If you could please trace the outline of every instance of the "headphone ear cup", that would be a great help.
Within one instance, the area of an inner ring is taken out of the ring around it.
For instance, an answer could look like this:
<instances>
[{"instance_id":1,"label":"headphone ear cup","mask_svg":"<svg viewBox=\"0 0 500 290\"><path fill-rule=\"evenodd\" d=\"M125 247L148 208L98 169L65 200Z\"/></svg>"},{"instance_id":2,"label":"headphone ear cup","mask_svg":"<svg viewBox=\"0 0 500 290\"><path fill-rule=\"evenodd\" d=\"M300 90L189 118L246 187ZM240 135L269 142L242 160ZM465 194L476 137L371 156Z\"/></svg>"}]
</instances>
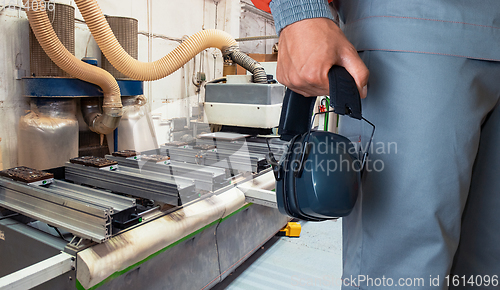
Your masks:
<instances>
[{"instance_id":1,"label":"headphone ear cup","mask_svg":"<svg viewBox=\"0 0 500 290\"><path fill-rule=\"evenodd\" d=\"M289 216L298 218L290 208L289 202L290 200L293 187L290 183L290 176L292 176L290 168L291 160L295 146L296 141L300 135L296 135L291 139L287 151L283 154L286 154L282 162L280 162L279 166L281 178L276 182L276 191L278 208L280 212L284 214Z\"/></svg>"},{"instance_id":2,"label":"headphone ear cup","mask_svg":"<svg viewBox=\"0 0 500 290\"><path fill-rule=\"evenodd\" d=\"M307 176L302 176L302 171L304 170L304 166L310 152L310 146L314 145L305 141L308 141L311 133L306 133L300 139L297 143L297 148L295 152L294 150L293 158L295 165L294 171L289 174L290 176L291 188L289 196L289 202L288 204L290 209L293 213L296 218L307 221L323 221L327 219L313 217L306 214L301 210L301 206L299 203L297 188L297 182L303 181L303 178L307 178Z\"/></svg>"},{"instance_id":3,"label":"headphone ear cup","mask_svg":"<svg viewBox=\"0 0 500 290\"><path fill-rule=\"evenodd\" d=\"M322 220L330 219L348 215L352 210L357 199L359 187L359 168L355 165L360 164L359 158L355 152L355 148L350 140L340 135L328 132L316 131L310 134L309 142L314 145L316 150L311 150L309 158L317 164L326 161L326 168L320 169L319 167L312 170L305 169L301 177L295 179L295 190L298 213L306 217ZM320 144L330 144L327 146L323 146ZM333 165L330 167L330 161Z\"/></svg>"},{"instance_id":4,"label":"headphone ear cup","mask_svg":"<svg viewBox=\"0 0 500 290\"><path fill-rule=\"evenodd\" d=\"M304 220L310 220L310 218L301 214L297 200L297 195L295 183L296 183L297 174L300 169L300 164L302 156L303 143L308 134L305 134L295 139L293 144L291 144L291 148L290 157L289 157L285 175L286 177L284 182L286 186L284 192L287 210L291 216Z\"/></svg>"},{"instance_id":5,"label":"headphone ear cup","mask_svg":"<svg viewBox=\"0 0 500 290\"><path fill-rule=\"evenodd\" d=\"M296 135L290 142L285 158L279 165L281 174L281 178L276 180L276 192L278 208L280 212L289 216L307 221L323 221L328 219L326 218L317 218L303 213L298 202L298 194L296 186L297 180L301 179L301 177L297 177L296 173L300 163L306 159L302 160L303 154L304 143L308 135L308 134Z\"/></svg>"}]
</instances>

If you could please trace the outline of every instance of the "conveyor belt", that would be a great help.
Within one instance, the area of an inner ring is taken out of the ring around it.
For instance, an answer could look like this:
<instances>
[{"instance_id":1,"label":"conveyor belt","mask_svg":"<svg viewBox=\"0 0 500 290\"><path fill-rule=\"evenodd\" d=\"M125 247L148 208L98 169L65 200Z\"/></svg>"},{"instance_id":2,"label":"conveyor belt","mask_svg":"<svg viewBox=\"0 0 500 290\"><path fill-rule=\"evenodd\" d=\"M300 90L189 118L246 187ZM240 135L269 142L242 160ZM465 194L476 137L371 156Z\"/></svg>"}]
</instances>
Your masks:
<instances>
[{"instance_id":1,"label":"conveyor belt","mask_svg":"<svg viewBox=\"0 0 500 290\"><path fill-rule=\"evenodd\" d=\"M31 186L0 176L0 206L4 207L32 218L46 223L55 227L64 229L77 236L99 242L107 240L112 234L112 223L114 218L121 214L126 214L131 211L135 213L135 199L125 197L57 180L48 186Z\"/></svg>"}]
</instances>

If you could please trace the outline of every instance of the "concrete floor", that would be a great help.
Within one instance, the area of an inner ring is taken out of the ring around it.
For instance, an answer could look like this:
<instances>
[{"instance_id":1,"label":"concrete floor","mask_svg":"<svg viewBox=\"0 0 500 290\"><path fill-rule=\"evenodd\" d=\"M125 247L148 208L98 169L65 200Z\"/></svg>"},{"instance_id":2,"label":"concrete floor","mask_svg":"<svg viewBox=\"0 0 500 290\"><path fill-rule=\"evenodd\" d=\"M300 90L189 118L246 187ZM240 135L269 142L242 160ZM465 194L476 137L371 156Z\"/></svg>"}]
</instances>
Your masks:
<instances>
[{"instance_id":1,"label":"concrete floor","mask_svg":"<svg viewBox=\"0 0 500 290\"><path fill-rule=\"evenodd\" d=\"M302 230L300 238L274 237L222 282L212 289L218 290L227 289L233 290L260 289L264 290L279 289L340 289L342 268L342 243L341 220L336 221L328 221L316 223L312 222L301 222Z\"/></svg>"}]
</instances>

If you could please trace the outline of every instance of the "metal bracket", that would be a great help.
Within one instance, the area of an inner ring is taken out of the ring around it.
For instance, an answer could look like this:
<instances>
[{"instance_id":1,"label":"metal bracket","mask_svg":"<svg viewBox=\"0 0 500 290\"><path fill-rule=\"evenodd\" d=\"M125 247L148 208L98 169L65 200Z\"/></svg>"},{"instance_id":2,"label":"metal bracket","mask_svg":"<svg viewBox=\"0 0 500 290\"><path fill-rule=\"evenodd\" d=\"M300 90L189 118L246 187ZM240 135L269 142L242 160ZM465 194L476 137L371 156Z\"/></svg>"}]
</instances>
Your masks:
<instances>
[{"instance_id":1,"label":"metal bracket","mask_svg":"<svg viewBox=\"0 0 500 290\"><path fill-rule=\"evenodd\" d=\"M275 192L267 190L259 189L252 188L238 187L240 190L244 191L245 195L245 198L246 202L253 203L273 208L277 208L276 196Z\"/></svg>"},{"instance_id":2,"label":"metal bracket","mask_svg":"<svg viewBox=\"0 0 500 290\"><path fill-rule=\"evenodd\" d=\"M35 287L63 274L75 269L75 257L67 253L63 252L62 253L20 270L4 277L0 278L0 290L12 289L16 290L29 289Z\"/></svg>"},{"instance_id":3,"label":"metal bracket","mask_svg":"<svg viewBox=\"0 0 500 290\"><path fill-rule=\"evenodd\" d=\"M65 246L64 251L66 253L76 256L77 253L87 248L96 244L97 243L90 241L92 240L85 239L75 236L74 236L69 243Z\"/></svg>"},{"instance_id":4,"label":"metal bracket","mask_svg":"<svg viewBox=\"0 0 500 290\"><path fill-rule=\"evenodd\" d=\"M275 184L274 176L273 172L269 170L268 172L257 177L252 180L237 185L236 187L244 193L246 202L249 202L273 208L277 208L276 193L270 189L274 188Z\"/></svg>"}]
</instances>

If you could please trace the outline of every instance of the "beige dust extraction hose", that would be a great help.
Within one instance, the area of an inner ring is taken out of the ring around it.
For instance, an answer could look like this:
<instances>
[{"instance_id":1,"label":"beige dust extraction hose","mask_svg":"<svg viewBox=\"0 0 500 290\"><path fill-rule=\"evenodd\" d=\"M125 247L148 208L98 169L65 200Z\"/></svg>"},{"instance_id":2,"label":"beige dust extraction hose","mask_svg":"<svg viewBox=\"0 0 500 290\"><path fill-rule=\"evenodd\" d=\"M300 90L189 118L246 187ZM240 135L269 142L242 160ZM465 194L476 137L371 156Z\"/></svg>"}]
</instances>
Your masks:
<instances>
[{"instance_id":1,"label":"beige dust extraction hose","mask_svg":"<svg viewBox=\"0 0 500 290\"><path fill-rule=\"evenodd\" d=\"M92 131L101 134L107 134L112 132L117 127L122 115L122 107L120 90L116 81L112 75L106 71L97 67L83 62L70 53L59 40L53 29L45 10L42 10L45 5L44 0L25 0L24 7L43 7L40 9L27 9L27 13L30 25L38 41L45 52L54 63L66 72L75 77L84 81L92 83L98 86L102 89L104 95L103 108L103 115L99 114L92 122L89 126Z\"/></svg>"},{"instance_id":2,"label":"beige dust extraction hose","mask_svg":"<svg viewBox=\"0 0 500 290\"><path fill-rule=\"evenodd\" d=\"M245 68L254 74L254 82L263 83L267 83L267 77L263 68L260 64L238 50L237 44L234 38L224 31L213 29L203 30L193 35L183 42L171 52L159 60L152 62L142 62L135 59L128 54L122 47L114 35L99 6L96 0L75 0L76 3L82 15L94 38L104 55L117 70L131 78L143 81L151 81L160 79L169 75L177 70L203 50L212 47L218 48L226 55L230 57Z\"/></svg>"}]
</instances>

